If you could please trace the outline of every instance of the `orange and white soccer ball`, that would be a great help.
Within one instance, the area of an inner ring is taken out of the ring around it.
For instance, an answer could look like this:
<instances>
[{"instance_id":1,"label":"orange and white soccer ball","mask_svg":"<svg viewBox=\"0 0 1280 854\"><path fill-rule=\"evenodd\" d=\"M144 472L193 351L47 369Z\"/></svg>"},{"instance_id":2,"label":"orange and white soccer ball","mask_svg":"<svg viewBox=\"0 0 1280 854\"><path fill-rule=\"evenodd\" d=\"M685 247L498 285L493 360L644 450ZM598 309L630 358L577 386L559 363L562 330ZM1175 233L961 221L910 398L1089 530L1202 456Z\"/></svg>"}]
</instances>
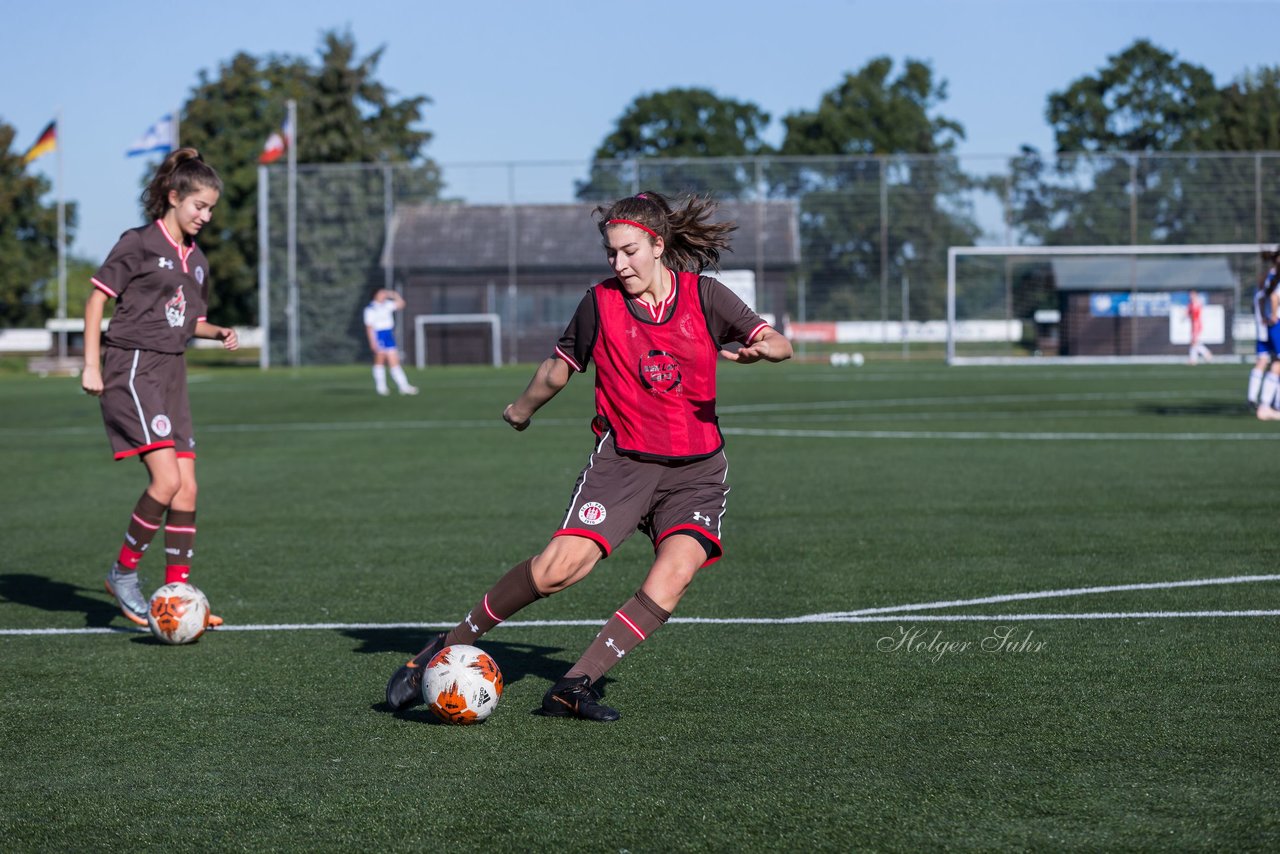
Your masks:
<instances>
[{"instance_id":1,"label":"orange and white soccer ball","mask_svg":"<svg viewBox=\"0 0 1280 854\"><path fill-rule=\"evenodd\" d=\"M434 656L427 667L423 681L423 694L428 707L437 718L446 723L464 725L481 723L489 717L495 709L503 691L503 678L496 661L489 655L477 647L459 644L446 647Z\"/></svg>"},{"instance_id":2,"label":"orange and white soccer ball","mask_svg":"<svg viewBox=\"0 0 1280 854\"><path fill-rule=\"evenodd\" d=\"M207 598L196 586L187 583L177 582L164 585L153 594L149 602L148 623L153 634L156 638L167 644L187 644L197 641L208 628L210 608Z\"/></svg>"}]
</instances>

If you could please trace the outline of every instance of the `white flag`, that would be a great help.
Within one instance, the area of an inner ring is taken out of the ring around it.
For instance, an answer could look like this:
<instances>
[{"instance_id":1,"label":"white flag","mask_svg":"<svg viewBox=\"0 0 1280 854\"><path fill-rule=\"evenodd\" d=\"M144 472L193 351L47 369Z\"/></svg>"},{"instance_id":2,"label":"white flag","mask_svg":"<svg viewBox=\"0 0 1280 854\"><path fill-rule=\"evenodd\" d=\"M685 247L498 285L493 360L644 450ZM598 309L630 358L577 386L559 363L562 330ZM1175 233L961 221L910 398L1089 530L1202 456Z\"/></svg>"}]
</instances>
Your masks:
<instances>
[{"instance_id":1,"label":"white flag","mask_svg":"<svg viewBox=\"0 0 1280 854\"><path fill-rule=\"evenodd\" d=\"M126 152L126 156L133 156L151 153L169 153L174 147L174 124L171 114L166 114L156 122L138 139L132 144Z\"/></svg>"}]
</instances>

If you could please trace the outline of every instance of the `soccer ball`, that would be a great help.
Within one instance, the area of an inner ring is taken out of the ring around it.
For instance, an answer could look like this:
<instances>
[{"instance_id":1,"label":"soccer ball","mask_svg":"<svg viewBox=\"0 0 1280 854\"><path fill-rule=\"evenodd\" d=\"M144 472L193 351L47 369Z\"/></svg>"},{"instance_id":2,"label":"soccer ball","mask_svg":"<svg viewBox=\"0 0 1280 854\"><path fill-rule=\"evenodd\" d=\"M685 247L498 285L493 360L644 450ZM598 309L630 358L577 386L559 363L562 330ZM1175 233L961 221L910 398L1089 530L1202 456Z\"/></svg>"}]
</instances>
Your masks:
<instances>
[{"instance_id":1,"label":"soccer ball","mask_svg":"<svg viewBox=\"0 0 1280 854\"><path fill-rule=\"evenodd\" d=\"M185 644L194 642L200 638L208 627L209 603L202 591L188 583L176 582L163 585L151 596L148 612L148 623L153 634L156 638L167 644Z\"/></svg>"},{"instance_id":2,"label":"soccer ball","mask_svg":"<svg viewBox=\"0 0 1280 854\"><path fill-rule=\"evenodd\" d=\"M459 644L445 647L433 657L427 667L423 682L424 699L435 716L445 723L462 725L477 724L487 719L495 709L503 690L503 679L500 669L492 657L477 647Z\"/></svg>"}]
</instances>

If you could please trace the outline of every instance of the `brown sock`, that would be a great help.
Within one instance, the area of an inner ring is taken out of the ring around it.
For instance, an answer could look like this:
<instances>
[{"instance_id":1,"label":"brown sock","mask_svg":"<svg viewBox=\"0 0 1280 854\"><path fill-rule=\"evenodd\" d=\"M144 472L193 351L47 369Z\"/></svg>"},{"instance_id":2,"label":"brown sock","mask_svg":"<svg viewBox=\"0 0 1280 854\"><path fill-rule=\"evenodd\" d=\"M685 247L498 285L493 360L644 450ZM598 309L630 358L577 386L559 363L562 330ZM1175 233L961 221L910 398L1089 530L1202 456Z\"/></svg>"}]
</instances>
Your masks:
<instances>
[{"instance_id":1,"label":"brown sock","mask_svg":"<svg viewBox=\"0 0 1280 854\"><path fill-rule=\"evenodd\" d=\"M605 624L601 631L579 660L566 674L566 678L587 675L593 684L597 681L626 654L632 650L667 621L671 613L660 607L642 591L637 591Z\"/></svg>"},{"instance_id":2,"label":"brown sock","mask_svg":"<svg viewBox=\"0 0 1280 854\"><path fill-rule=\"evenodd\" d=\"M135 571L143 555L162 524L166 507L144 490L133 510L117 560L121 569L128 571Z\"/></svg>"},{"instance_id":3,"label":"brown sock","mask_svg":"<svg viewBox=\"0 0 1280 854\"><path fill-rule=\"evenodd\" d=\"M445 644L472 644L491 629L529 604L545 596L536 589L532 578L531 559L526 559L509 570L482 598L460 623L446 635Z\"/></svg>"},{"instance_id":4,"label":"brown sock","mask_svg":"<svg viewBox=\"0 0 1280 854\"><path fill-rule=\"evenodd\" d=\"M165 540L166 566L165 583L187 582L190 574L190 566L194 556L194 544L196 533L195 521L196 515L195 511L179 511L169 508L165 525Z\"/></svg>"}]
</instances>

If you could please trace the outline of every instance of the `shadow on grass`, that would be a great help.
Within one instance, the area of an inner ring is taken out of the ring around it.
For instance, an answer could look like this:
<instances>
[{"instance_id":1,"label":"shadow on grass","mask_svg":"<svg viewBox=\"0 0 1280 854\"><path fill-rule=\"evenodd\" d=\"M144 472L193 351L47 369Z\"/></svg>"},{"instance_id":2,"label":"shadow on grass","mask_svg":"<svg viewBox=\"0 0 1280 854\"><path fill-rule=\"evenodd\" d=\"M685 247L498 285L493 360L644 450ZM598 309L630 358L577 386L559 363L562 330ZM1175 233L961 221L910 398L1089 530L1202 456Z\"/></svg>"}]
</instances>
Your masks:
<instances>
[{"instance_id":1,"label":"shadow on grass","mask_svg":"<svg viewBox=\"0 0 1280 854\"><path fill-rule=\"evenodd\" d=\"M1199 416L1245 418L1253 419L1256 415L1253 407L1244 402L1228 402L1220 401L1189 402L1175 405L1147 404L1137 407L1138 411L1144 414L1171 417L1190 417Z\"/></svg>"},{"instance_id":2,"label":"shadow on grass","mask_svg":"<svg viewBox=\"0 0 1280 854\"><path fill-rule=\"evenodd\" d=\"M544 681L548 687L564 675L573 661L563 656L563 647L497 641L486 638L481 639L480 646L493 657L502 672L504 684L509 686L529 676ZM356 651L360 653L396 652L407 657L427 643L434 633L424 633L419 630L395 630L355 629L342 632L363 644ZM400 717L410 720L440 723L424 706L395 714ZM370 705L374 711L392 713L384 701ZM603 692L609 680L606 676L595 685ZM394 666L386 673L388 680L394 671Z\"/></svg>"},{"instance_id":3,"label":"shadow on grass","mask_svg":"<svg viewBox=\"0 0 1280 854\"><path fill-rule=\"evenodd\" d=\"M93 588L85 588L33 574L16 573L0 575L0 599L52 612L76 612L85 614L85 624L89 627L107 627L120 612L113 601L104 600L108 594L100 589L101 597L87 595Z\"/></svg>"}]
</instances>

